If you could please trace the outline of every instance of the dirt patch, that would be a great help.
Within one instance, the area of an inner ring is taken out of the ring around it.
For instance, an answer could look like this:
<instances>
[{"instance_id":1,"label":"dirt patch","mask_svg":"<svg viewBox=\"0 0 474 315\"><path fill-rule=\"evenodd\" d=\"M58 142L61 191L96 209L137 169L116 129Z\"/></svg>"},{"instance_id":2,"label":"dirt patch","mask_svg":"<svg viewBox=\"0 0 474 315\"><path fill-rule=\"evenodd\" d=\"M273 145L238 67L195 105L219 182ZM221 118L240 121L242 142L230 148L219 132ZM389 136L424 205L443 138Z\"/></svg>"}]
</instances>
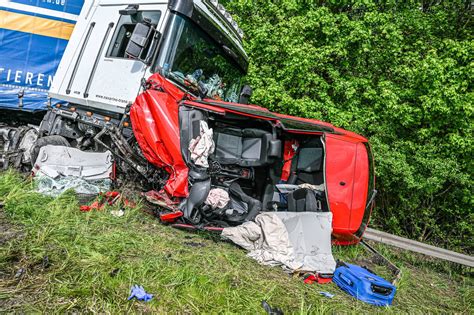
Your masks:
<instances>
[{"instance_id":1,"label":"dirt patch","mask_svg":"<svg viewBox=\"0 0 474 315\"><path fill-rule=\"evenodd\" d=\"M4 247L9 241L23 237L23 233L19 227L14 225L10 223L4 210L0 207L0 248ZM20 259L14 256L12 257L9 256L8 258L4 257L1 259L5 259L4 263L0 265L0 288L5 284L4 281L9 281L12 277L12 269L14 264Z\"/></svg>"},{"instance_id":2,"label":"dirt patch","mask_svg":"<svg viewBox=\"0 0 474 315\"><path fill-rule=\"evenodd\" d=\"M2 231L2 233L0 233L0 246L4 245L5 244L9 241L15 238L18 238L23 236L23 234L19 228L9 222L3 209L3 204L0 204L0 231Z\"/></svg>"}]
</instances>

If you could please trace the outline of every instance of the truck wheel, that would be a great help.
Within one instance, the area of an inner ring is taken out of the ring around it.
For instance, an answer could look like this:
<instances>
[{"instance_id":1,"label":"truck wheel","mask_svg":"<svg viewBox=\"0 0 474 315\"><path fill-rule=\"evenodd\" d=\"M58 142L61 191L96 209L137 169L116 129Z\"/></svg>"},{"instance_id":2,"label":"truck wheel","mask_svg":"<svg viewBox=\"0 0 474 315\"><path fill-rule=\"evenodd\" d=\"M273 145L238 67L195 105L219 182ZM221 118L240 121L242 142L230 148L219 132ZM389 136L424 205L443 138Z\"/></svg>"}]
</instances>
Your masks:
<instances>
[{"instance_id":1,"label":"truck wheel","mask_svg":"<svg viewBox=\"0 0 474 315\"><path fill-rule=\"evenodd\" d=\"M46 136L38 139L31 148L30 151L32 168L34 165L38 156L41 147L48 145L63 146L71 147L68 141L64 137L57 135L52 135L50 136Z\"/></svg>"}]
</instances>

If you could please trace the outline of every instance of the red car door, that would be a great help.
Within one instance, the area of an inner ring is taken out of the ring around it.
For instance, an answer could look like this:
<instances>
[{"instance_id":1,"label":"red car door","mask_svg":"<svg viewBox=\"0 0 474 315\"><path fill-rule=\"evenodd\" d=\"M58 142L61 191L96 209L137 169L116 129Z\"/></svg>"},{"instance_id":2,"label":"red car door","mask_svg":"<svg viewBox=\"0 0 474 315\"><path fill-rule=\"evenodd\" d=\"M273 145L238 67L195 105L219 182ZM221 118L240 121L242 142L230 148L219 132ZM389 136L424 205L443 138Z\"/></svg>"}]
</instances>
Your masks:
<instances>
[{"instance_id":1,"label":"red car door","mask_svg":"<svg viewBox=\"0 0 474 315\"><path fill-rule=\"evenodd\" d=\"M333 233L336 237L341 236L350 236L358 231L360 227L366 210L367 199L369 180L369 156L366 145L358 139L345 135L325 134L326 158L325 164L327 193L330 209L333 214ZM343 237L348 241L352 238Z\"/></svg>"}]
</instances>

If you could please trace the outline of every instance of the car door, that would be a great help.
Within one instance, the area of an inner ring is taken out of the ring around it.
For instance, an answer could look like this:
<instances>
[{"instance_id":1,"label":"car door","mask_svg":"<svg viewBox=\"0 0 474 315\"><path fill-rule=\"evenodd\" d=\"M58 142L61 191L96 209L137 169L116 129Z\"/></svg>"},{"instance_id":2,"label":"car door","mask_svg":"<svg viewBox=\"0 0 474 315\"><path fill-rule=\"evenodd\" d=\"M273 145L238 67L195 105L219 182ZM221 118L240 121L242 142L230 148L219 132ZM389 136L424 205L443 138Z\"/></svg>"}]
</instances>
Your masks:
<instances>
[{"instance_id":1,"label":"car door","mask_svg":"<svg viewBox=\"0 0 474 315\"><path fill-rule=\"evenodd\" d=\"M325 134L325 147L326 151L325 170L327 193L330 209L333 214L333 234L351 234L356 232L361 225L366 209L369 179L369 157L366 145L358 139L345 135Z\"/></svg>"}]
</instances>

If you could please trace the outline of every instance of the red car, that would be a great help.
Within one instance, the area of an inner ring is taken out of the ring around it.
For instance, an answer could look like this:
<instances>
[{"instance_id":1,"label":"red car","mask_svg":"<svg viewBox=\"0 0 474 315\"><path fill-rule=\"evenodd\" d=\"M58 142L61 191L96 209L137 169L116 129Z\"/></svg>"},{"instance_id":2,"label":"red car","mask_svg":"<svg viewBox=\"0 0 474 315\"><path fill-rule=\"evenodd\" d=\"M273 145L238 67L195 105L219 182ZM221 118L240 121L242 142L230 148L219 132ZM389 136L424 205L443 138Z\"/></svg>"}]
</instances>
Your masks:
<instances>
[{"instance_id":1,"label":"red car","mask_svg":"<svg viewBox=\"0 0 474 315\"><path fill-rule=\"evenodd\" d=\"M225 102L207 98L199 99L191 96L159 74L155 74L147 82L148 89L137 98L130 111L130 116L134 133L143 154L150 163L166 171L169 175L162 191L154 196L167 210L162 212L162 220L196 226L222 227L239 224L252 219L261 211L331 211L333 215L333 236L338 244L355 244L362 235L368 223L375 195L374 163L370 147L366 138L324 122L274 113L260 106ZM226 207L219 207L220 199L227 203Z\"/></svg>"}]
</instances>

